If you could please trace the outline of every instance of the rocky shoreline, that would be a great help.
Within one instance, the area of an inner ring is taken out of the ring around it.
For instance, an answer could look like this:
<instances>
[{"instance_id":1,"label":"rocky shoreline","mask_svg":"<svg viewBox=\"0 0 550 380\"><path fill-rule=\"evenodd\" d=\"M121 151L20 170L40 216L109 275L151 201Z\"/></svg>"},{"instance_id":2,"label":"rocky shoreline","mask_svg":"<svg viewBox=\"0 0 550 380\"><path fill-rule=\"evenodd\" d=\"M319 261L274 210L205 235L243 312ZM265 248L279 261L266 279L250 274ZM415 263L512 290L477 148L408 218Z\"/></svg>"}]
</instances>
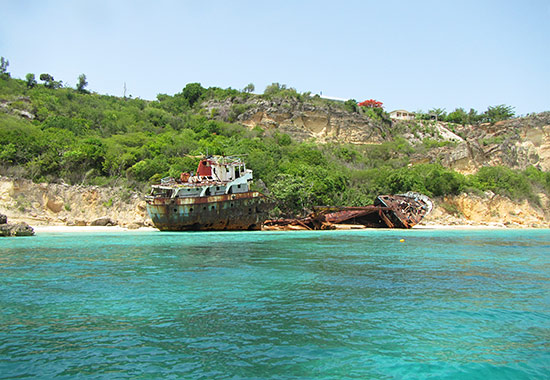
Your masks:
<instances>
[{"instance_id":1,"label":"rocky shoreline","mask_svg":"<svg viewBox=\"0 0 550 380\"><path fill-rule=\"evenodd\" d=\"M8 219L6 215L0 213L0 237L15 236L30 236L34 235L34 230L31 226L24 222L8 223Z\"/></svg>"},{"instance_id":2,"label":"rocky shoreline","mask_svg":"<svg viewBox=\"0 0 550 380\"><path fill-rule=\"evenodd\" d=\"M6 214L10 219L28 223L34 226L115 226L131 229L136 229L152 225L147 213L143 194L120 188L108 188L96 186L90 186L42 183L36 184L29 180L0 177L0 213Z\"/></svg>"},{"instance_id":3,"label":"rocky shoreline","mask_svg":"<svg viewBox=\"0 0 550 380\"><path fill-rule=\"evenodd\" d=\"M0 213L5 215L14 223L23 223L37 227L50 226L92 228L115 226L129 231L153 226L147 214L144 194L133 192L120 188L106 188L95 186L70 186L66 184L36 184L29 180L0 177ZM541 205L535 206L526 201L514 202L507 198L490 192L479 195L465 194L434 199L434 211L424 219L418 227L437 228L444 226L462 228L550 228L550 201L541 195Z\"/></svg>"}]
</instances>

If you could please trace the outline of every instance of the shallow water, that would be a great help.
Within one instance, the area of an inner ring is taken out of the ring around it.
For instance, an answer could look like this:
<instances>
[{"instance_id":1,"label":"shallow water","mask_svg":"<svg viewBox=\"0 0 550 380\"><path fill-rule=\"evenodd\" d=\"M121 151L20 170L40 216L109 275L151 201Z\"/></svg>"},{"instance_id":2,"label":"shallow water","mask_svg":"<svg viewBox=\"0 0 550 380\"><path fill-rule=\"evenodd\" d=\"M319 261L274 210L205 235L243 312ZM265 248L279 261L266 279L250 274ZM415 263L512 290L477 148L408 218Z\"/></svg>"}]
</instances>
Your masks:
<instances>
[{"instance_id":1,"label":"shallow water","mask_svg":"<svg viewBox=\"0 0 550 380\"><path fill-rule=\"evenodd\" d=\"M198 233L129 232L41 234L30 238L0 239L0 378L60 378L273 379L416 379L420 378L479 379L541 379L550 377L550 230L476 230L454 231L414 230L407 231L369 230L365 231Z\"/></svg>"}]
</instances>

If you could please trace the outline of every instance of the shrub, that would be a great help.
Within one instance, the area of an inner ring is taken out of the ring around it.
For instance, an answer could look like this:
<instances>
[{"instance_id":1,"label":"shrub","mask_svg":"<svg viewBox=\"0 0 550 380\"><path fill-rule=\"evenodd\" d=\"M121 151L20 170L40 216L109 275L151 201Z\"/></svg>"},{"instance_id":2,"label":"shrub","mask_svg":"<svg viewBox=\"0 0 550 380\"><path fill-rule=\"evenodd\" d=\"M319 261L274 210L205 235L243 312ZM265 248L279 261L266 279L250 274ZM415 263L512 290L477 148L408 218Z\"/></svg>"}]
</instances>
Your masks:
<instances>
[{"instance_id":1,"label":"shrub","mask_svg":"<svg viewBox=\"0 0 550 380\"><path fill-rule=\"evenodd\" d=\"M497 194L504 195L516 200L521 199L528 199L536 202L536 197L533 192L531 185L526 176L522 173L503 166L497 166L493 167L482 167L476 174L471 176L469 184L474 187L484 191L490 190Z\"/></svg>"}]
</instances>

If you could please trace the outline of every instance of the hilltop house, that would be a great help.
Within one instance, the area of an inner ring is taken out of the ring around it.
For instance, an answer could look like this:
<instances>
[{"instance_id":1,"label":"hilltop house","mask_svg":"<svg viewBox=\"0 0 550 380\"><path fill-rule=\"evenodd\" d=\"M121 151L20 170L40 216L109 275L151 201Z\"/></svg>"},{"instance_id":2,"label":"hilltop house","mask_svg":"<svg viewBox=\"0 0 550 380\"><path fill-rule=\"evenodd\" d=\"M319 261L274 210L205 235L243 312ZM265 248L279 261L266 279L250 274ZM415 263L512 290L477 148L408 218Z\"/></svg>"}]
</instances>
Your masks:
<instances>
[{"instance_id":1,"label":"hilltop house","mask_svg":"<svg viewBox=\"0 0 550 380\"><path fill-rule=\"evenodd\" d=\"M404 110L395 110L391 112L390 113L390 117L391 119L404 120L414 120L415 118L415 113Z\"/></svg>"}]
</instances>

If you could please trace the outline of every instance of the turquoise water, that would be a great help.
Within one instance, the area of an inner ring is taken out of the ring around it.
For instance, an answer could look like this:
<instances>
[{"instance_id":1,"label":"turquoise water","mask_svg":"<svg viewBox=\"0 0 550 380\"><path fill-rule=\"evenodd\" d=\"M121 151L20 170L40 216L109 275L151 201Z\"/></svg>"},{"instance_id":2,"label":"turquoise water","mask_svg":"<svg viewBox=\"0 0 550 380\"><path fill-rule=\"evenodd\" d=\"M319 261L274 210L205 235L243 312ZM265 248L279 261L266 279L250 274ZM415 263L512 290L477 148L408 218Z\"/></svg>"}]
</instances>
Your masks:
<instances>
[{"instance_id":1,"label":"turquoise water","mask_svg":"<svg viewBox=\"0 0 550 380\"><path fill-rule=\"evenodd\" d=\"M539 379L550 378L550 230L447 231L421 230L403 231L371 230L367 231L176 233L151 232L42 234L30 238L0 239L0 378L195 379Z\"/></svg>"}]
</instances>

